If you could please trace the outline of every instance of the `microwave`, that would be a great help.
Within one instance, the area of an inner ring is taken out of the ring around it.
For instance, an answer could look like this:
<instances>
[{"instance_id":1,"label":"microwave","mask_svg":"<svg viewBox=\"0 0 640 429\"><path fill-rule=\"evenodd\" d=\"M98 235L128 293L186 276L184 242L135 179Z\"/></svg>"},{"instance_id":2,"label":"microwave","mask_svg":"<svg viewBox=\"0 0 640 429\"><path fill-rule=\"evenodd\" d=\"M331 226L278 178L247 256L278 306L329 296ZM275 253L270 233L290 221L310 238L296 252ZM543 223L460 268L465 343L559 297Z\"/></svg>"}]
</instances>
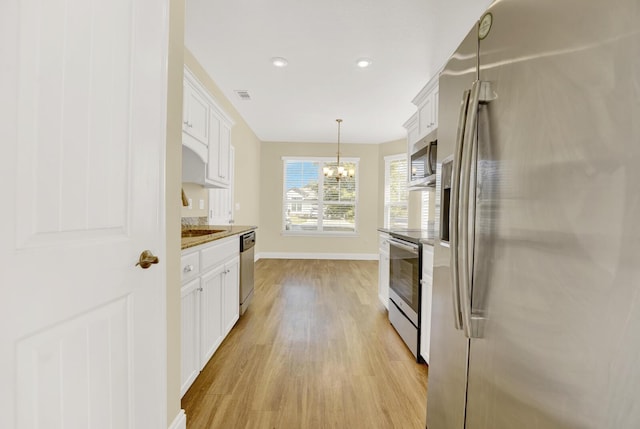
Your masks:
<instances>
[{"instance_id":1,"label":"microwave","mask_svg":"<svg viewBox=\"0 0 640 429\"><path fill-rule=\"evenodd\" d=\"M410 157L411 162L410 173L410 186L435 186L435 178L437 163L437 141L432 134L414 145L414 150Z\"/></svg>"}]
</instances>

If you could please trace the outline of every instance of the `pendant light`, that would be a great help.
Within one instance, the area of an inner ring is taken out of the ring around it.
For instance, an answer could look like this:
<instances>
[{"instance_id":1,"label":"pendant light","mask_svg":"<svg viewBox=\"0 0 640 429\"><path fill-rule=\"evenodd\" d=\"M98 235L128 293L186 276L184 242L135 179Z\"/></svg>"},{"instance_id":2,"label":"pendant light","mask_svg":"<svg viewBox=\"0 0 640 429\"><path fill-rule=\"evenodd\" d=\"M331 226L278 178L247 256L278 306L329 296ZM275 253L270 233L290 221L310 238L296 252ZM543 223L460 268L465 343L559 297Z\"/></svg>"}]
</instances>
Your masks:
<instances>
[{"instance_id":1,"label":"pendant light","mask_svg":"<svg viewBox=\"0 0 640 429\"><path fill-rule=\"evenodd\" d=\"M347 170L345 167L340 164L340 134L342 119L336 119L338 126L338 136L337 141L338 145L337 160L335 169L330 167L324 167L323 170L324 176L330 178L334 176L337 182L342 178L351 178L355 176L355 170L351 169Z\"/></svg>"}]
</instances>

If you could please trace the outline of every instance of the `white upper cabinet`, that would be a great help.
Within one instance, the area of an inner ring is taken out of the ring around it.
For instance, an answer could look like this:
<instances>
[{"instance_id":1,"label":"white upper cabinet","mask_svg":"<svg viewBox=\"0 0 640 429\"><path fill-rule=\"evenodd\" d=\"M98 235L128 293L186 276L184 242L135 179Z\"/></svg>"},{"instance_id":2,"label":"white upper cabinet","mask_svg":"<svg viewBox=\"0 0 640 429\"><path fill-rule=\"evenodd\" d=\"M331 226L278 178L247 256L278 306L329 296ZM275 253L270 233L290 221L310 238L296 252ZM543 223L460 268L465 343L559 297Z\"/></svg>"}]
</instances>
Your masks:
<instances>
[{"instance_id":1,"label":"white upper cabinet","mask_svg":"<svg viewBox=\"0 0 640 429\"><path fill-rule=\"evenodd\" d=\"M211 135L208 154L207 175L207 179L212 182L219 183L223 187L228 187L230 183L230 155L231 133L230 126L212 112L210 116L211 128L210 126Z\"/></svg>"},{"instance_id":2,"label":"white upper cabinet","mask_svg":"<svg viewBox=\"0 0 640 429\"><path fill-rule=\"evenodd\" d=\"M438 128L438 115L439 87L438 85L439 71L423 88L414 98L412 101L417 108L417 112L402 126L407 130L407 134L409 153L411 153L415 143Z\"/></svg>"},{"instance_id":3,"label":"white upper cabinet","mask_svg":"<svg viewBox=\"0 0 640 429\"><path fill-rule=\"evenodd\" d=\"M407 131L407 136L409 147L410 148L414 143L418 141L419 137L418 120L418 114L416 111L410 118L403 126Z\"/></svg>"},{"instance_id":4,"label":"white upper cabinet","mask_svg":"<svg viewBox=\"0 0 640 429\"><path fill-rule=\"evenodd\" d=\"M209 206L208 221L209 225L225 225L234 223L233 214L234 167L235 154L234 147L230 146L230 169L229 173L230 181L228 188L212 188L208 190L209 196Z\"/></svg>"},{"instance_id":5,"label":"white upper cabinet","mask_svg":"<svg viewBox=\"0 0 640 429\"><path fill-rule=\"evenodd\" d=\"M209 188L228 188L231 182L230 171L230 157L231 129L234 124L228 115L222 110L203 86L185 66L184 73L183 121L183 182L197 183Z\"/></svg>"},{"instance_id":6,"label":"white upper cabinet","mask_svg":"<svg viewBox=\"0 0 640 429\"><path fill-rule=\"evenodd\" d=\"M439 92L438 81L438 74L435 77L431 79L412 101L416 106L418 110L418 133L416 141L422 138L436 129L438 125L438 96Z\"/></svg>"},{"instance_id":7,"label":"white upper cabinet","mask_svg":"<svg viewBox=\"0 0 640 429\"><path fill-rule=\"evenodd\" d=\"M184 81L183 110L183 132L206 146L208 145L209 139L209 105L204 96L187 80Z\"/></svg>"}]
</instances>

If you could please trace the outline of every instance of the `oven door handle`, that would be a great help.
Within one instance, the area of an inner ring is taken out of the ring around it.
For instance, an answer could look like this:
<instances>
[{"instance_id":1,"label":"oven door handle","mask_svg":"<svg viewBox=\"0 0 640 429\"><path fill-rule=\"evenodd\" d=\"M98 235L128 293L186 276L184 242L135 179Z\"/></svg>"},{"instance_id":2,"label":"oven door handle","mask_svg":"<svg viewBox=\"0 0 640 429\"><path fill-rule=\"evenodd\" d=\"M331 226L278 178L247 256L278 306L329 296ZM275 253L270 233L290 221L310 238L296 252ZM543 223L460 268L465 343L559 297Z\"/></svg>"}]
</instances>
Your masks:
<instances>
[{"instance_id":1,"label":"oven door handle","mask_svg":"<svg viewBox=\"0 0 640 429\"><path fill-rule=\"evenodd\" d=\"M418 254L418 245L413 245L415 244L401 242L400 240L393 239L389 239L389 243L393 245L404 249L416 254Z\"/></svg>"}]
</instances>

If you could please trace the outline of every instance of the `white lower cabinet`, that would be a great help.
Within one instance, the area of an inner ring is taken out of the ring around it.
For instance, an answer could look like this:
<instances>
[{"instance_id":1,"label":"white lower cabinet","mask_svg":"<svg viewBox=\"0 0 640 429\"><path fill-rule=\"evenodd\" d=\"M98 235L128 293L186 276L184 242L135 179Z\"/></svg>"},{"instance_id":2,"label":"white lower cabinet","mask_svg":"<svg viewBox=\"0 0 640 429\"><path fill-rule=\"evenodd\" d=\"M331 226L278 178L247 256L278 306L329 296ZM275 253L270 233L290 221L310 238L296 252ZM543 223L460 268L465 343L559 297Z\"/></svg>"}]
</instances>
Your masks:
<instances>
[{"instance_id":1,"label":"white lower cabinet","mask_svg":"<svg viewBox=\"0 0 640 429\"><path fill-rule=\"evenodd\" d=\"M181 395L185 394L199 373L213 355L239 318L239 239L237 235L184 250L182 256L183 284L181 291Z\"/></svg>"},{"instance_id":2,"label":"white lower cabinet","mask_svg":"<svg viewBox=\"0 0 640 429\"><path fill-rule=\"evenodd\" d=\"M224 265L210 271L201 277L202 289L200 299L200 357L201 366L202 368L211 357L222 341L223 337L222 318L222 296L224 276Z\"/></svg>"},{"instance_id":3,"label":"white lower cabinet","mask_svg":"<svg viewBox=\"0 0 640 429\"><path fill-rule=\"evenodd\" d=\"M389 258L389 235L384 233L379 233L379 283L378 287L379 291L379 298L382 304L388 309L389 301L389 283L390 279L389 274L390 263Z\"/></svg>"},{"instance_id":4,"label":"white lower cabinet","mask_svg":"<svg viewBox=\"0 0 640 429\"><path fill-rule=\"evenodd\" d=\"M200 279L196 278L183 286L181 290L181 393L184 394L200 372L200 358L199 354L200 328Z\"/></svg>"},{"instance_id":5,"label":"white lower cabinet","mask_svg":"<svg viewBox=\"0 0 640 429\"><path fill-rule=\"evenodd\" d=\"M422 267L421 317L420 334L420 353L426 363L429 363L430 341L430 333L432 306L433 260L433 246L422 244L422 251L423 256Z\"/></svg>"},{"instance_id":6,"label":"white lower cabinet","mask_svg":"<svg viewBox=\"0 0 640 429\"><path fill-rule=\"evenodd\" d=\"M239 258L238 256L225 264L225 270L222 294L223 307L222 320L225 336L229 333L239 318Z\"/></svg>"}]
</instances>

